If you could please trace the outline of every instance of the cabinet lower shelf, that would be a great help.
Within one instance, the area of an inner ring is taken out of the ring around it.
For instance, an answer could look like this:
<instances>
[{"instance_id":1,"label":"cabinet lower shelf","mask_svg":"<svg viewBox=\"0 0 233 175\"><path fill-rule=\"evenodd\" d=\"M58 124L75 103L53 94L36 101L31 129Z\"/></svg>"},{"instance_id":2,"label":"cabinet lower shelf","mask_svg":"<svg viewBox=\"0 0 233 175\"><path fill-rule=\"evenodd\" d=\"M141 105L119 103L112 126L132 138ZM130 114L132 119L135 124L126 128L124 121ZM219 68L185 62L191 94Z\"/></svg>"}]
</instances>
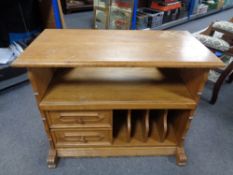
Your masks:
<instances>
[{"instance_id":1,"label":"cabinet lower shelf","mask_svg":"<svg viewBox=\"0 0 233 175\"><path fill-rule=\"evenodd\" d=\"M186 154L185 153L183 147L179 147L171 146L169 147L113 147L93 148L74 148L76 149L69 148L65 148L57 149L57 154L55 154L55 156L50 156L48 160L52 160L53 161L48 161L49 165L50 166L54 168L56 164L56 156L62 157L104 157L131 156L162 156L175 155L176 157L176 161L177 165L185 165L187 160Z\"/></svg>"},{"instance_id":2,"label":"cabinet lower shelf","mask_svg":"<svg viewBox=\"0 0 233 175\"><path fill-rule=\"evenodd\" d=\"M108 157L127 156L144 156L171 155L175 155L177 147L176 146L158 147L134 147L121 146L117 147L105 147L85 148L58 148L57 151L58 156L63 157Z\"/></svg>"}]
</instances>

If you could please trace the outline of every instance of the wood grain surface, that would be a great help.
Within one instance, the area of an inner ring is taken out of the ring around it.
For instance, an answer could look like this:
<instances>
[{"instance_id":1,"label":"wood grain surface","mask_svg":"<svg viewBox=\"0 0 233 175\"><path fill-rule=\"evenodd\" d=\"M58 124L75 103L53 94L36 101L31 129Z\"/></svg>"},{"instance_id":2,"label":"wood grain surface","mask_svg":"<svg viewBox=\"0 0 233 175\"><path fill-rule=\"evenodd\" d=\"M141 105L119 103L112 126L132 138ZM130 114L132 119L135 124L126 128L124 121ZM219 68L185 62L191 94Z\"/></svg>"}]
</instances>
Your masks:
<instances>
[{"instance_id":1,"label":"wood grain surface","mask_svg":"<svg viewBox=\"0 0 233 175\"><path fill-rule=\"evenodd\" d=\"M189 33L185 31L138 31L96 30L79 30L65 29L61 30L51 29L46 29L25 51L13 64L13 66L22 67L66 67L89 66L98 67L96 66L117 67L129 67L133 66L140 67L203 67L209 68L223 66L223 63L210 51Z\"/></svg>"}]
</instances>

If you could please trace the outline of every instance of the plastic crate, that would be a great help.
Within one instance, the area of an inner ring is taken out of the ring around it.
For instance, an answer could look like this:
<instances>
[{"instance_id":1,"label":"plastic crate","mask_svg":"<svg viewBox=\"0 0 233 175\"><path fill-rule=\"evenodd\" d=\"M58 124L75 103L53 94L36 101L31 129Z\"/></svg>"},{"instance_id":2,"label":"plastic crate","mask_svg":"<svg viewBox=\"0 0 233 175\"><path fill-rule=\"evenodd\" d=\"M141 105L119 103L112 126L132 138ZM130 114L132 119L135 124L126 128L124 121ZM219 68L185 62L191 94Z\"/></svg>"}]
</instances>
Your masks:
<instances>
[{"instance_id":1,"label":"plastic crate","mask_svg":"<svg viewBox=\"0 0 233 175\"><path fill-rule=\"evenodd\" d=\"M164 11L169 11L181 8L182 6L181 7L181 2L177 1L172 3L170 3L166 5L162 5L157 2L153 2L152 0L151 7L151 8L157 10L162 11L166 12Z\"/></svg>"},{"instance_id":2,"label":"plastic crate","mask_svg":"<svg viewBox=\"0 0 233 175\"><path fill-rule=\"evenodd\" d=\"M165 6L171 3L173 3L177 1L178 0L155 0L153 1L161 5Z\"/></svg>"},{"instance_id":3,"label":"plastic crate","mask_svg":"<svg viewBox=\"0 0 233 175\"><path fill-rule=\"evenodd\" d=\"M140 7L139 12L142 12L148 15L148 26L149 28L153 28L162 24L163 20L163 18L164 12L163 12L156 10L148 8L141 8Z\"/></svg>"},{"instance_id":4,"label":"plastic crate","mask_svg":"<svg viewBox=\"0 0 233 175\"><path fill-rule=\"evenodd\" d=\"M154 9L159 10L164 12L163 19L163 23L166 23L171 21L176 20L180 17L181 5L181 4L178 0L177 2L171 3L170 4L165 6L161 5L160 4L156 2L152 2L151 4L151 8Z\"/></svg>"},{"instance_id":5,"label":"plastic crate","mask_svg":"<svg viewBox=\"0 0 233 175\"><path fill-rule=\"evenodd\" d=\"M179 8L175 9L169 11L166 11L164 12L163 23L165 23L179 19L181 11L181 9Z\"/></svg>"},{"instance_id":6,"label":"plastic crate","mask_svg":"<svg viewBox=\"0 0 233 175\"><path fill-rule=\"evenodd\" d=\"M137 12L136 21L136 25L137 29L144 29L148 27L148 15L145 13L138 11Z\"/></svg>"}]
</instances>

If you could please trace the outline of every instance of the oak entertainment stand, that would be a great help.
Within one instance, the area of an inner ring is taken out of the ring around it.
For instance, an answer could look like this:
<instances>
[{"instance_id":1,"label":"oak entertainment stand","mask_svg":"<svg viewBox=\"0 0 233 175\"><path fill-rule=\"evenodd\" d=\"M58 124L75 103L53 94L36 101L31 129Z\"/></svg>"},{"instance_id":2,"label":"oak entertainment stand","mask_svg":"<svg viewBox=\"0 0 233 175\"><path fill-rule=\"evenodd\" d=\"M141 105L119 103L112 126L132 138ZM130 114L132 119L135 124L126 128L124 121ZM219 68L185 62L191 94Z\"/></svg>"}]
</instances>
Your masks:
<instances>
[{"instance_id":1,"label":"oak entertainment stand","mask_svg":"<svg viewBox=\"0 0 233 175\"><path fill-rule=\"evenodd\" d=\"M183 31L148 31L86 30L65 30L47 29L39 36L13 64L14 67L28 67L29 76L43 121L50 145L49 153L47 162L50 169L55 167L57 157L88 157L99 156L104 157L117 156L176 155L177 165L184 165L187 160L184 149L184 140L199 100L209 69L223 66L222 62L204 46L187 32Z\"/></svg>"}]
</instances>

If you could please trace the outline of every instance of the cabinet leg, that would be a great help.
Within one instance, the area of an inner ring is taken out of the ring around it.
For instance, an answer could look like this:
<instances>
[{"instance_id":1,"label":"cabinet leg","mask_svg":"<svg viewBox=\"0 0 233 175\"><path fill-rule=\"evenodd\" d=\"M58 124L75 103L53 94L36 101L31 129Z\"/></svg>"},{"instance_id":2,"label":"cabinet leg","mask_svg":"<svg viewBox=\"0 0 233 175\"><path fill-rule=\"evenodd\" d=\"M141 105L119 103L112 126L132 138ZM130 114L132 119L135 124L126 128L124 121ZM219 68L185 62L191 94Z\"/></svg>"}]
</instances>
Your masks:
<instances>
[{"instance_id":1,"label":"cabinet leg","mask_svg":"<svg viewBox=\"0 0 233 175\"><path fill-rule=\"evenodd\" d=\"M187 161L187 157L184 151L184 148L182 147L177 147L176 152L176 161L177 165L182 166L186 165Z\"/></svg>"},{"instance_id":2,"label":"cabinet leg","mask_svg":"<svg viewBox=\"0 0 233 175\"><path fill-rule=\"evenodd\" d=\"M48 155L47 161L48 167L49 168L56 168L57 162L57 155L56 150L50 148Z\"/></svg>"}]
</instances>

